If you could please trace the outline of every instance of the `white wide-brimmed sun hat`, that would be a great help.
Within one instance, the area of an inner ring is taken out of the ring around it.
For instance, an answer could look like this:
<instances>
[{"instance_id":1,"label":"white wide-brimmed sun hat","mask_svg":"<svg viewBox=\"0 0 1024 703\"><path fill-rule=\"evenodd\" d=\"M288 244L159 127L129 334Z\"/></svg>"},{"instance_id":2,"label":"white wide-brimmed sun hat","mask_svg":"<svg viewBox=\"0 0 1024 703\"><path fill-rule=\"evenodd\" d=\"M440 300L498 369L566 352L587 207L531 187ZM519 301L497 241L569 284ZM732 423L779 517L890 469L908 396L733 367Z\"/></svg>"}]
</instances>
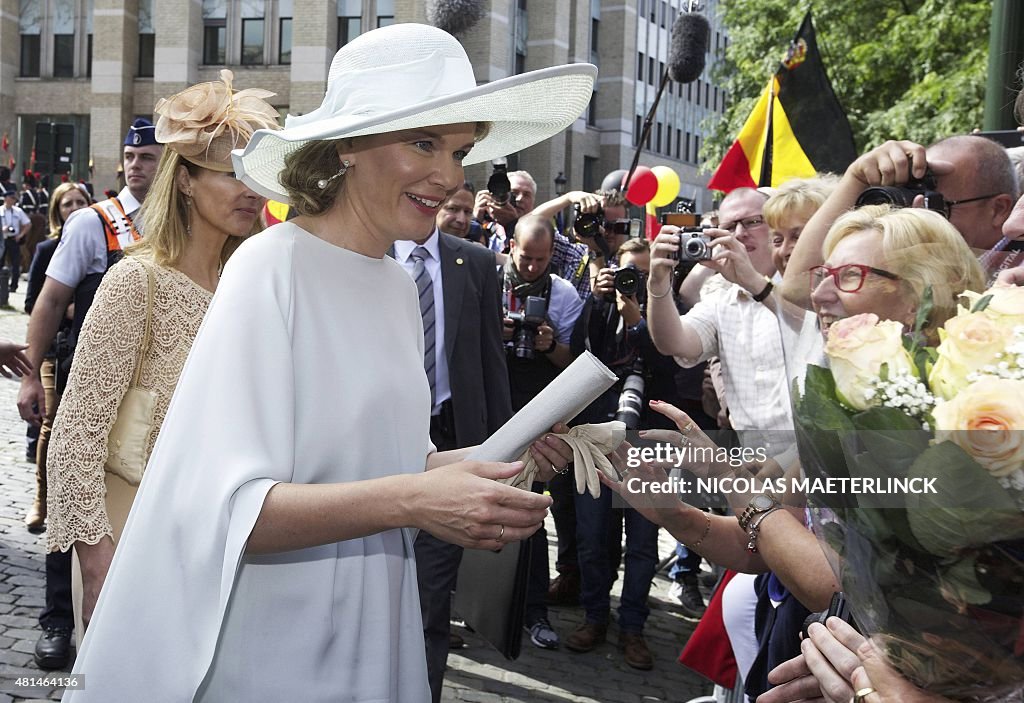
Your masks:
<instances>
[{"instance_id":1,"label":"white wide-brimmed sun hat","mask_svg":"<svg viewBox=\"0 0 1024 703\"><path fill-rule=\"evenodd\" d=\"M253 190L276 201L289 202L288 194L278 180L287 155L310 142L383 133L442 124L489 122L490 132L475 145L462 164L471 165L511 154L540 142L568 128L583 112L591 97L598 68L590 64L570 64L533 71L477 86L471 64L460 42L445 31L425 24L394 24L363 34L339 50L331 63L326 94L320 107L302 116L288 116L283 131L257 130L244 150L232 152L236 175Z\"/></svg>"}]
</instances>

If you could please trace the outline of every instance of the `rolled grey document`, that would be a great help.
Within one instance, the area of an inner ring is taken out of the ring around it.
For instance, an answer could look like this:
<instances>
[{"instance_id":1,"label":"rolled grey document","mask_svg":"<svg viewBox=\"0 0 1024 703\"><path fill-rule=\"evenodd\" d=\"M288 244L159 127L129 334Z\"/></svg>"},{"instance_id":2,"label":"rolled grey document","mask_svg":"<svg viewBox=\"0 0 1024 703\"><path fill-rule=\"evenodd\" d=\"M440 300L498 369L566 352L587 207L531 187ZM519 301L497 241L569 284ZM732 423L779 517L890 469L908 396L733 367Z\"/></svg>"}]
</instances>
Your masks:
<instances>
[{"instance_id":1,"label":"rolled grey document","mask_svg":"<svg viewBox=\"0 0 1024 703\"><path fill-rule=\"evenodd\" d=\"M546 387L497 431L470 454L467 460L511 462L519 459L530 443L550 430L554 424L571 420L617 381L617 377L588 350L581 354Z\"/></svg>"}]
</instances>

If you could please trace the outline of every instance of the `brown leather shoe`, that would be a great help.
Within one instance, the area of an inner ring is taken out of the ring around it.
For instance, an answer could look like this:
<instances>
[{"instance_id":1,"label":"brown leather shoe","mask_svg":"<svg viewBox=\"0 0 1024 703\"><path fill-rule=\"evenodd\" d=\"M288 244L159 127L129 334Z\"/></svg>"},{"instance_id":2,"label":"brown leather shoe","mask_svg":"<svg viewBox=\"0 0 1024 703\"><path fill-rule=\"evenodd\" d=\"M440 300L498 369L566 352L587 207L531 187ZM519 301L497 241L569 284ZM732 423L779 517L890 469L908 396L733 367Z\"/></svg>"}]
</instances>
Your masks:
<instances>
[{"instance_id":1,"label":"brown leather shoe","mask_svg":"<svg viewBox=\"0 0 1024 703\"><path fill-rule=\"evenodd\" d=\"M567 571L554 578L550 583L547 595L547 604L554 606L574 606L579 605L580 585L580 577L578 572L572 571Z\"/></svg>"},{"instance_id":2,"label":"brown leather shoe","mask_svg":"<svg viewBox=\"0 0 1024 703\"><path fill-rule=\"evenodd\" d=\"M566 638L565 643L566 647L572 651L582 653L591 651L597 646L606 640L607 628L607 624L597 624L588 622L584 622Z\"/></svg>"},{"instance_id":3,"label":"brown leather shoe","mask_svg":"<svg viewBox=\"0 0 1024 703\"><path fill-rule=\"evenodd\" d=\"M633 668L644 670L651 670L653 667L653 658L649 650L641 633L620 632L619 639L619 648L624 652L624 659L627 664Z\"/></svg>"}]
</instances>

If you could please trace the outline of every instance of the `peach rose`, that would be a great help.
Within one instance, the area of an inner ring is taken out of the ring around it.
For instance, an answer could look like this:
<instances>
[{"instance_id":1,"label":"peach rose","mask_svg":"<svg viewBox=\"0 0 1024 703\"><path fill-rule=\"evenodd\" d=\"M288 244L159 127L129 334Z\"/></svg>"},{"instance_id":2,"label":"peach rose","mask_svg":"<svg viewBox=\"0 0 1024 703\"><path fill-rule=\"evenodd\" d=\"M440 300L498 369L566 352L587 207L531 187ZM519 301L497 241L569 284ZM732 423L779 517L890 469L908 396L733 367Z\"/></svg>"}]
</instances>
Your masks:
<instances>
[{"instance_id":1,"label":"peach rose","mask_svg":"<svg viewBox=\"0 0 1024 703\"><path fill-rule=\"evenodd\" d=\"M936 441L951 441L959 446L995 477L1006 477L1024 466L1024 381L985 377L968 386L953 398L937 404L933 411Z\"/></svg>"}]
</instances>

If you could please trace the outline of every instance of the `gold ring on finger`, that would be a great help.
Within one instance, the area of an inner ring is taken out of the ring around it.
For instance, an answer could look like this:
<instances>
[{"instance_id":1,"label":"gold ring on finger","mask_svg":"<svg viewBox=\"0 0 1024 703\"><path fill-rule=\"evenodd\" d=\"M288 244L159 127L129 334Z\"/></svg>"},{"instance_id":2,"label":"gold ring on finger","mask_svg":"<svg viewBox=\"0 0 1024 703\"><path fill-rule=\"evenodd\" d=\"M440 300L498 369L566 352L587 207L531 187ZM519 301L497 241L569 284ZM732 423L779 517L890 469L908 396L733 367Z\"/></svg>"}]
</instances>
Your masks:
<instances>
[{"instance_id":1,"label":"gold ring on finger","mask_svg":"<svg viewBox=\"0 0 1024 703\"><path fill-rule=\"evenodd\" d=\"M500 529L499 534L496 539L498 540L496 541L501 541L505 530L504 525L499 525Z\"/></svg>"},{"instance_id":2,"label":"gold ring on finger","mask_svg":"<svg viewBox=\"0 0 1024 703\"><path fill-rule=\"evenodd\" d=\"M871 694L877 691L872 687L866 687L856 691L852 700L851 703L863 703L864 699Z\"/></svg>"},{"instance_id":3,"label":"gold ring on finger","mask_svg":"<svg viewBox=\"0 0 1024 703\"><path fill-rule=\"evenodd\" d=\"M682 430L683 433L687 433L691 430L692 430L694 426L694 422L691 420Z\"/></svg>"}]
</instances>

